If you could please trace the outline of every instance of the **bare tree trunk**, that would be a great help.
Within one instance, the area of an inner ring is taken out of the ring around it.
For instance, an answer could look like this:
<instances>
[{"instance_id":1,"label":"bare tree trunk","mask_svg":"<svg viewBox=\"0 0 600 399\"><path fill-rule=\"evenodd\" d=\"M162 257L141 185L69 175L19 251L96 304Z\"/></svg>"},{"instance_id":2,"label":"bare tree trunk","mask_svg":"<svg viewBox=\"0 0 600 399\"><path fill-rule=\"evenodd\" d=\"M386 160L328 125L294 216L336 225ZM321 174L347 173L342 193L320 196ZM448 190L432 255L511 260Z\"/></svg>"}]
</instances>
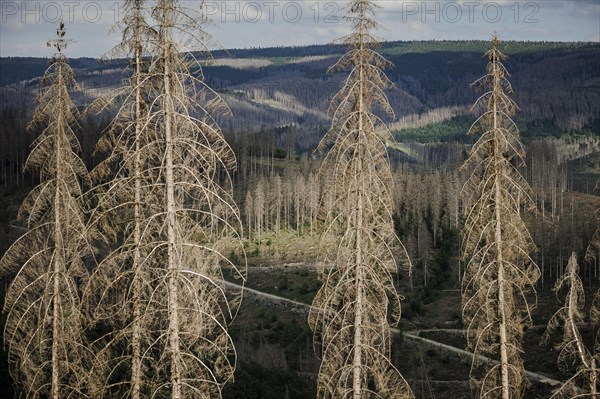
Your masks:
<instances>
[{"instance_id":1,"label":"bare tree trunk","mask_svg":"<svg viewBox=\"0 0 600 399\"><path fill-rule=\"evenodd\" d=\"M61 220L61 206L60 187L63 183L61 176L61 142L63 133L61 127L64 122L62 114L63 110L61 106L57 110L57 125L59 130L55 140L56 174L56 186L54 196L54 239L55 245L53 267L53 291L52 304L53 308L52 329L53 338L52 341L52 390L51 395L52 399L60 399L59 376L60 371L59 364L60 360L59 355L59 341L58 332L60 328L59 320L60 318L60 281L62 258L61 248L63 248L62 238L62 234L60 230ZM58 64L58 85L63 86L65 83L62 79L63 74L62 65Z\"/></svg>"},{"instance_id":2,"label":"bare tree trunk","mask_svg":"<svg viewBox=\"0 0 600 399\"><path fill-rule=\"evenodd\" d=\"M353 399L359 399L363 398L362 361L363 342L362 329L364 309L363 296L364 285L362 250L362 217L363 209L362 198L359 193L358 197L356 231L356 269L355 273L356 277L356 306L354 324L355 331L354 334L354 342L353 349L354 353L353 360Z\"/></svg>"},{"instance_id":3,"label":"bare tree trunk","mask_svg":"<svg viewBox=\"0 0 600 399\"><path fill-rule=\"evenodd\" d=\"M133 318L132 325L132 373L131 377L132 393L132 399L141 399L142 359L141 336L142 299L141 262L140 246L141 242L142 204L142 166L141 153L142 131L142 69L142 42L140 21L138 20L136 26L135 40L134 44L135 48L135 111L134 178L134 222L133 237L134 243L133 266L134 274L132 285ZM137 3L138 17L142 18L139 14L141 7L141 3Z\"/></svg>"},{"instance_id":4,"label":"bare tree trunk","mask_svg":"<svg viewBox=\"0 0 600 399\"><path fill-rule=\"evenodd\" d=\"M364 187L360 187L361 183L357 188L357 194L356 225L352 227L356 228L356 264L356 268L355 272L356 280L356 305L354 325L355 329L353 351L354 349L353 366L353 399L361 399L363 396L362 357L363 345L362 328L364 309L363 301L364 279L363 270L364 268L362 251L363 249L362 235L363 229L363 214L364 214L362 193L364 192ZM358 151L363 151L361 140L364 130L364 87L365 81L362 54L358 66L359 70L358 85L359 85L357 110L358 114L358 128L357 137L359 144ZM363 159L363 154L359 154L359 160L356 166L355 176L363 176L363 170L361 166ZM359 49L364 51L364 34L361 29L359 32Z\"/></svg>"},{"instance_id":5,"label":"bare tree trunk","mask_svg":"<svg viewBox=\"0 0 600 399\"><path fill-rule=\"evenodd\" d=\"M499 325L500 351L501 372L502 388L502 399L510 399L510 379L508 370L509 366L509 359L507 351L507 347L509 344L507 334L507 319L505 310L506 306L506 301L504 295L505 286L503 267L499 265L498 280L498 296L500 319ZM501 257L498 261L502 262Z\"/></svg>"},{"instance_id":6,"label":"bare tree trunk","mask_svg":"<svg viewBox=\"0 0 600 399\"><path fill-rule=\"evenodd\" d=\"M60 360L59 353L59 341L58 332L60 329L59 319L60 321L60 302L59 304L60 292L61 256L60 252L62 236L58 227L60 223L59 209L60 205L60 195L58 190L56 190L55 197L55 206L57 206L55 213L55 221L56 225L54 238L57 246L57 250L55 250L55 255L53 275L53 295L52 304L53 308L52 327L53 336L52 343L52 353L51 358L52 372L52 390L51 395L52 399L60 399L60 371L59 364ZM60 158L57 153L57 162Z\"/></svg>"},{"instance_id":7,"label":"bare tree trunk","mask_svg":"<svg viewBox=\"0 0 600 399\"><path fill-rule=\"evenodd\" d=\"M140 209L141 203L141 183L139 177L139 169L136 168L135 188L135 213L134 242L137 243L134 253L134 279L132 283L133 319L132 326L132 399L140 399L141 380L142 376L141 369L141 317L142 313L141 306L141 292L140 267L141 257L139 248L141 237L141 230L140 226L141 220L141 213ZM136 155L136 166L140 168L140 159ZM139 147L135 150L139 151Z\"/></svg>"},{"instance_id":8,"label":"bare tree trunk","mask_svg":"<svg viewBox=\"0 0 600 399\"><path fill-rule=\"evenodd\" d=\"M496 174L494 183L495 189L494 208L495 206L495 240L497 244L497 251L496 256L498 267L498 310L500 315L499 322L499 337L501 373L502 399L510 399L510 380L508 368L509 368L509 359L507 351L507 347L509 343L507 335L507 320L506 309L508 304L505 298L505 283L502 248L503 244L502 229L502 219L501 208L503 201L501 191L501 183L499 178L499 174ZM496 101L493 102L493 123L494 139L493 143L494 147L493 158L501 158L502 155L498 147L500 138L496 136L499 129L498 122L498 106ZM497 76L497 66L494 62L492 75ZM501 90L497 81L494 81L494 91Z\"/></svg>"},{"instance_id":9,"label":"bare tree trunk","mask_svg":"<svg viewBox=\"0 0 600 399\"><path fill-rule=\"evenodd\" d=\"M168 334L169 340L171 399L181 399L180 351L179 334L179 302L178 295L179 263L175 246L177 241L175 230L175 207L173 165L172 121L174 110L172 109L171 76L170 32L172 24L170 17L171 13L168 9L167 1L163 0L163 51L164 73L163 77L164 93L163 107L165 118L165 138L166 152L165 167L166 179L165 183L166 193L167 245L169 326Z\"/></svg>"},{"instance_id":10,"label":"bare tree trunk","mask_svg":"<svg viewBox=\"0 0 600 399\"><path fill-rule=\"evenodd\" d=\"M594 358L591 359L590 378L590 387L591 399L597 399L598 392L597 391L597 387L598 371L596 366L596 362Z\"/></svg>"}]
</instances>

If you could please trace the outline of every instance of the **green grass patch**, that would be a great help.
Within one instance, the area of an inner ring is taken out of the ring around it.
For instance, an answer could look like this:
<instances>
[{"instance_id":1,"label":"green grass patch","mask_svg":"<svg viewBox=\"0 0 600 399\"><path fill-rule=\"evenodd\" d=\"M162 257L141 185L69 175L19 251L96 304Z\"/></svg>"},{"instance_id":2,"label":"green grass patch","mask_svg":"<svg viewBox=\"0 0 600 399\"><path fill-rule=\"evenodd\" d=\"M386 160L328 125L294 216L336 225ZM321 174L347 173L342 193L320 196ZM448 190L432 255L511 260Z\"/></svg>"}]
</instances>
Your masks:
<instances>
[{"instance_id":1,"label":"green grass patch","mask_svg":"<svg viewBox=\"0 0 600 399\"><path fill-rule=\"evenodd\" d=\"M397 142L408 142L412 141L421 143L444 142L451 142L472 143L478 137L466 134L476 119L471 115L459 115L445 121L431 124L420 127L411 127L398 130L392 132ZM600 123L597 121L593 121L580 129L567 129L556 126L552 120L546 119L537 119L529 121L520 121L516 118L521 135L524 140L532 139L551 138L560 138L570 143L574 139L581 136L600 136Z\"/></svg>"},{"instance_id":2,"label":"green grass patch","mask_svg":"<svg viewBox=\"0 0 600 399\"><path fill-rule=\"evenodd\" d=\"M457 142L466 142L471 141L467 135L467 131L475 120L475 118L469 115L462 115L454 117L443 122L431 124L421 127L401 129L393 132L394 138L399 142L413 141L423 143L456 141Z\"/></svg>"},{"instance_id":3,"label":"green grass patch","mask_svg":"<svg viewBox=\"0 0 600 399\"><path fill-rule=\"evenodd\" d=\"M484 53L489 50L490 46L489 41L423 41L401 42L391 42L383 43L381 52L385 55L400 55L412 53L451 52L465 52ZM500 50L506 54L510 54L548 51L557 50L569 50L573 51L590 50L600 50L600 44L589 42L542 42L520 41L504 41L500 46Z\"/></svg>"}]
</instances>

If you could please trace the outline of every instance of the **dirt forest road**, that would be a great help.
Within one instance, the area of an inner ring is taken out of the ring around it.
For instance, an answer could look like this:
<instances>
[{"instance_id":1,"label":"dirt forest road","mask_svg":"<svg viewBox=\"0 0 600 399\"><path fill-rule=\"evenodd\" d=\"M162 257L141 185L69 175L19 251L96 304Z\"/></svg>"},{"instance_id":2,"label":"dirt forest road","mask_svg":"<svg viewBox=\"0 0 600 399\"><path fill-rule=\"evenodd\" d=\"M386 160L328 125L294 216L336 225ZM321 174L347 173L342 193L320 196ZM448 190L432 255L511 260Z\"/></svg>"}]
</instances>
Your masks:
<instances>
[{"instance_id":1,"label":"dirt forest road","mask_svg":"<svg viewBox=\"0 0 600 399\"><path fill-rule=\"evenodd\" d=\"M275 295L262 292L254 289L241 286L231 282L225 282L226 286L232 289L243 290L245 296L257 297L270 303L275 304L281 304L301 309L306 313L312 307L308 304ZM475 355L471 352L419 336L419 332L426 332L430 330L408 331L402 331L393 327L392 332L396 334L401 334L408 339L419 342L426 345L440 349L458 354L472 359ZM531 380L554 386L560 385L561 382L539 373L526 370L526 374ZM498 364L499 362L481 355L476 355L477 360L484 363ZM434 331L443 331L436 328ZM455 333L459 330L451 330Z\"/></svg>"}]
</instances>

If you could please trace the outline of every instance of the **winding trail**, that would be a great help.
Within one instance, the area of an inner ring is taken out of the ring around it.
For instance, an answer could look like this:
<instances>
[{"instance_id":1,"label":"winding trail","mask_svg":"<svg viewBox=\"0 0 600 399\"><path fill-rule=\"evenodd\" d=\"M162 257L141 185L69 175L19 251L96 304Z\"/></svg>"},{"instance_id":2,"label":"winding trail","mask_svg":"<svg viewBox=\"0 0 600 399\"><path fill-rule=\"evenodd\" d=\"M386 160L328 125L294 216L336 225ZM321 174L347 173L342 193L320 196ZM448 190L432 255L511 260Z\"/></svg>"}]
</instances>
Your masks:
<instances>
[{"instance_id":1,"label":"winding trail","mask_svg":"<svg viewBox=\"0 0 600 399\"><path fill-rule=\"evenodd\" d=\"M455 329L438 329L411 331L402 331L396 328L390 330L395 334L401 334L405 337L411 340L420 342L424 344L467 357L471 359L475 358L479 361L484 363L499 364L497 361L481 355L475 355L471 352L419 336L420 332L438 332L463 333L465 330ZM244 291L244 295L259 297L274 302L284 303L308 311L311 307L311 305L301 302L279 296L262 292L251 288L243 287L234 283L225 281L224 284L228 287ZM531 380L550 385L554 387L561 384L561 382L539 373L525 370L525 372Z\"/></svg>"},{"instance_id":2,"label":"winding trail","mask_svg":"<svg viewBox=\"0 0 600 399\"><path fill-rule=\"evenodd\" d=\"M500 362L481 355L475 355L471 352L445 344L429 339L421 337L417 335L420 332L402 332L397 329L392 329L393 333L400 334L409 339L419 341L428 345L459 354L460 355L468 357L472 359L474 358L483 363L490 363L496 365ZM554 387L562 384L561 382L539 373L525 370L525 372L531 380L550 385ZM425 329L420 331L426 331Z\"/></svg>"},{"instance_id":3,"label":"winding trail","mask_svg":"<svg viewBox=\"0 0 600 399\"><path fill-rule=\"evenodd\" d=\"M270 294L250 288L241 286L237 284L227 281L223 281L224 285L234 289L243 290L245 295L260 297L264 299L267 299L273 302L285 303L288 304L305 309L307 312L311 306L305 303L282 297Z\"/></svg>"},{"instance_id":4,"label":"winding trail","mask_svg":"<svg viewBox=\"0 0 600 399\"><path fill-rule=\"evenodd\" d=\"M14 224L9 224L8 228L9 227L13 229L18 230L25 232L29 231L29 229L25 227Z\"/></svg>"}]
</instances>

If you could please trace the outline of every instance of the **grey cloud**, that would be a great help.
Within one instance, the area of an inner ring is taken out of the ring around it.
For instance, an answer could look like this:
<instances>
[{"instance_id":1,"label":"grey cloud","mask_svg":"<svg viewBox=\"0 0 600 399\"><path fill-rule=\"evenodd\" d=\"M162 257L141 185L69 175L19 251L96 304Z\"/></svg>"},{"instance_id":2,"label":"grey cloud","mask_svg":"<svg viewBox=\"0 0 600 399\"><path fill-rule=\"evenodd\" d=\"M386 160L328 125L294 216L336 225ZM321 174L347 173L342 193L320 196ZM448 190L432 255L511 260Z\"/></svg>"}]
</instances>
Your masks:
<instances>
[{"instance_id":1,"label":"grey cloud","mask_svg":"<svg viewBox=\"0 0 600 399\"><path fill-rule=\"evenodd\" d=\"M600 40L600 0L562 1L520 1L510 0L480 1L471 18L470 11L463 1L439 0L438 10L454 11L457 5L462 9L461 19L449 21L454 15L422 15L424 1L381 0L378 21L388 29L378 33L387 40L470 39L487 39L494 30L507 38L525 40ZM206 1L216 7L213 11L216 27L210 31L224 47L260 47L330 43L348 30L347 24L341 21L335 22L330 18L332 11L340 15L347 1L303 0L270 1L228 0ZM40 0L12 1L2 0L0 32L1 55L48 56L45 43L54 31L56 22L47 15L42 15L39 21L33 21L31 14L21 15L25 6L30 10L37 4L49 12L48 4L53 3L66 8L71 4L70 21L66 21L69 35L79 42L70 49L71 56L100 56L108 51L118 40L118 32L109 36L108 32L120 14L122 2L115 0L78 1L54 0ZM534 9L524 9L528 5L538 6L535 16L537 23L524 23L523 19ZM502 8L502 19L494 24L489 21L496 4ZM261 19L248 21L256 16L255 11L247 7L258 4L262 12ZM302 18L293 23L293 12L299 7L302 11ZM196 0L186 0L190 8L198 9L200 2ZM489 17L481 14L484 4L491 4ZM94 18L98 5L102 13L101 18ZM436 10L433 2L427 1L429 10ZM21 7L17 13L10 9L11 5ZM517 22L513 13L515 9L519 10ZM412 7L409 15L404 15L408 7ZM242 14L245 6L248 14Z\"/></svg>"}]
</instances>

